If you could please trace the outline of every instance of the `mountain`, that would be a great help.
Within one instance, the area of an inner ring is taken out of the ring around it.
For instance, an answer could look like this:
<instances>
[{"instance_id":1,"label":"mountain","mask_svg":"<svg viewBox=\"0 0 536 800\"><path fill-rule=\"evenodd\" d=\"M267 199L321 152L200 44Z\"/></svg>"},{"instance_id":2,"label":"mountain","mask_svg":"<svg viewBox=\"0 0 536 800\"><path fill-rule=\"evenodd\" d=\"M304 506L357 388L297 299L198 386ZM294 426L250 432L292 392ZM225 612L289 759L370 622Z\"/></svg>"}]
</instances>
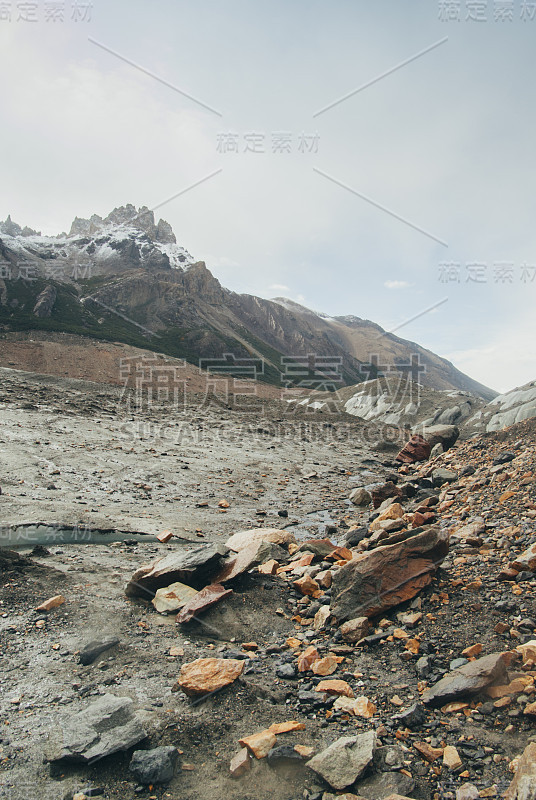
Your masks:
<instances>
[{"instance_id":1,"label":"mountain","mask_svg":"<svg viewBox=\"0 0 536 800\"><path fill-rule=\"evenodd\" d=\"M496 394L457 370L451 363L420 346L387 332L371 321L352 316L333 317L313 311L283 297L269 300L224 289L202 261L197 261L178 243L169 223L156 219L147 206L137 209L131 204L115 209L107 217L75 218L69 232L47 237L27 227L23 228L9 218L0 224L0 332L38 330L70 333L111 341L121 342L182 358L196 364L200 358L220 360L222 367L240 374L256 368L258 378L275 384L296 385L311 389L335 389L377 377L382 364L389 374L402 374L415 362L419 383L440 391L462 390L490 401ZM259 363L243 362L239 359L257 359Z\"/></svg>"}]
</instances>

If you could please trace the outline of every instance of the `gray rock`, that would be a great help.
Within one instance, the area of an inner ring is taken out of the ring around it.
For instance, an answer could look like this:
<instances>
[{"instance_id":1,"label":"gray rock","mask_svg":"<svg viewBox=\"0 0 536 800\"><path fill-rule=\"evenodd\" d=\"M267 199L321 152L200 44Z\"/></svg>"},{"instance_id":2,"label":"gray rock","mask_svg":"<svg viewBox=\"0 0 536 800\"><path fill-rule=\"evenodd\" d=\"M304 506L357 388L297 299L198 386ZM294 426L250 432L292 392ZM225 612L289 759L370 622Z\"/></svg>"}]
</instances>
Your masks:
<instances>
[{"instance_id":1,"label":"gray rock","mask_svg":"<svg viewBox=\"0 0 536 800\"><path fill-rule=\"evenodd\" d=\"M458 477L456 473L452 471L444 469L437 469L432 472L432 479L435 486L440 486L446 483L451 483L456 481Z\"/></svg>"},{"instance_id":2,"label":"gray rock","mask_svg":"<svg viewBox=\"0 0 536 800\"><path fill-rule=\"evenodd\" d=\"M166 556L138 569L134 574L124 590L128 597L138 596L148 598L152 598L157 590L177 582L184 583L195 588L201 588L209 583L221 566L222 558L228 553L228 548L220 544L208 546L201 546L187 552L173 552Z\"/></svg>"},{"instance_id":3,"label":"gray rock","mask_svg":"<svg viewBox=\"0 0 536 800\"><path fill-rule=\"evenodd\" d=\"M421 704L415 703L408 709L398 714L393 716L393 720L400 724L401 726L410 728L411 729L421 727L426 720L426 710Z\"/></svg>"},{"instance_id":4,"label":"gray rock","mask_svg":"<svg viewBox=\"0 0 536 800\"><path fill-rule=\"evenodd\" d=\"M81 648L79 655L79 660L82 665L86 666L92 663L104 652L119 644L120 640L116 637L109 637L99 640L92 640Z\"/></svg>"},{"instance_id":5,"label":"gray rock","mask_svg":"<svg viewBox=\"0 0 536 800\"><path fill-rule=\"evenodd\" d=\"M133 712L133 703L131 699L108 694L99 698L83 710L65 718L62 723L63 735L63 747L50 759L53 763L62 761L80 763L91 763L114 753L127 750L144 740L147 735L140 720Z\"/></svg>"},{"instance_id":6,"label":"gray rock","mask_svg":"<svg viewBox=\"0 0 536 800\"><path fill-rule=\"evenodd\" d=\"M372 499L371 494L364 488L360 487L354 489L350 494L349 498L352 503L357 506L364 506L370 504Z\"/></svg>"},{"instance_id":7,"label":"gray rock","mask_svg":"<svg viewBox=\"0 0 536 800\"><path fill-rule=\"evenodd\" d=\"M473 784L468 782L468 783L463 784L460 788L456 790L456 800L477 800L480 796L478 788Z\"/></svg>"},{"instance_id":8,"label":"gray rock","mask_svg":"<svg viewBox=\"0 0 536 800\"><path fill-rule=\"evenodd\" d=\"M443 445L444 450L447 450L452 447L459 437L459 428L454 425L432 425L423 429L415 428L414 432L419 433L425 438L432 448L439 442Z\"/></svg>"},{"instance_id":9,"label":"gray rock","mask_svg":"<svg viewBox=\"0 0 536 800\"><path fill-rule=\"evenodd\" d=\"M169 746L164 746L149 750L139 750L134 752L129 766L129 770L134 773L137 780L143 785L168 783L172 780L176 772L179 754L176 747Z\"/></svg>"},{"instance_id":10,"label":"gray rock","mask_svg":"<svg viewBox=\"0 0 536 800\"><path fill-rule=\"evenodd\" d=\"M507 683L505 653L495 653L475 660L449 673L437 683L426 691L422 697L422 703L433 705L440 705L459 698L473 695L486 688L496 681Z\"/></svg>"},{"instance_id":11,"label":"gray rock","mask_svg":"<svg viewBox=\"0 0 536 800\"><path fill-rule=\"evenodd\" d=\"M404 768L404 752L399 746L393 745L395 746L385 746L377 749L374 756L374 768L380 772L389 772L398 770Z\"/></svg>"},{"instance_id":12,"label":"gray rock","mask_svg":"<svg viewBox=\"0 0 536 800\"><path fill-rule=\"evenodd\" d=\"M391 773L385 772L370 777L358 783L357 790L363 797L369 800L379 800L379 798L386 798L393 794L405 796L414 789L415 785L414 779L401 773L393 772Z\"/></svg>"},{"instance_id":13,"label":"gray rock","mask_svg":"<svg viewBox=\"0 0 536 800\"><path fill-rule=\"evenodd\" d=\"M361 734L339 738L327 748L308 761L307 766L317 773L332 786L335 790L340 791L353 784L362 774L373 759L376 746L376 735L374 731L368 731Z\"/></svg>"}]
</instances>

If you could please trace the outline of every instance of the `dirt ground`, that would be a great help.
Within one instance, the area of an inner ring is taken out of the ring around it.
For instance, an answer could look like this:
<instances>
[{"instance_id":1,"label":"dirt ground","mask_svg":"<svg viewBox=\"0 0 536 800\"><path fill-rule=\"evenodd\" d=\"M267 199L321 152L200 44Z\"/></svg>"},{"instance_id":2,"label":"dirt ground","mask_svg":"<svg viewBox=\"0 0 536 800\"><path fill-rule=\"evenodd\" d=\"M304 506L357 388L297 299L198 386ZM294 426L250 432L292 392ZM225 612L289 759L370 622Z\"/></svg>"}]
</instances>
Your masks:
<instances>
[{"instance_id":1,"label":"dirt ground","mask_svg":"<svg viewBox=\"0 0 536 800\"><path fill-rule=\"evenodd\" d=\"M279 401L258 398L240 410L225 400L190 394L186 409L133 409L117 387L0 369L0 504L2 543L29 557L37 540L45 546L25 561L2 564L0 611L0 797L15 800L61 800L90 787L109 799L128 800L134 797L182 800L293 800L321 793L327 786L303 764L277 768L255 759L252 771L239 782L229 777L229 760L239 749L238 740L277 722L300 719L306 730L278 736L278 744L309 745L318 751L339 736L381 726L385 744L397 742L390 720L395 712L419 699L415 663L403 657L403 642L383 640L376 647L347 648L338 674L377 704L380 716L372 722L328 715L321 709L303 711L296 696L309 680L289 681L277 677L277 665L292 661L285 643L288 636L305 635L294 619L298 600L290 584L276 577L250 573L234 584L234 594L187 629L177 626L173 617L157 614L150 603L125 597L124 586L136 568L169 551L225 541L232 533L254 527L287 528L299 539L328 536L341 543L349 525L366 523L370 512L353 507L347 499L352 487L383 482L393 471L394 444L377 445L375 437L355 417L288 413ZM487 562L489 581L478 552L467 555L462 578L485 577L480 601L459 584L460 566L450 557L422 597L424 618L418 634L437 660L438 675L468 646L479 640L489 653L516 645L493 631L498 619L535 618L534 581L528 581L520 598L507 585L497 584L495 561ZM180 772L168 786L139 789L128 769L130 754L114 755L92 766L52 767L47 759L62 741L62 718L107 692L130 697L144 714L149 747L171 744L182 750ZM485 717L477 710L448 715L432 711L421 735L433 743L466 743L468 777L483 786L505 787L511 777L508 762L522 750L534 731L530 718L505 712ZM240 652L242 643L254 640L260 646L237 683L199 703L187 699L175 686L181 665L197 658ZM439 772L417 757L407 741L407 765L416 782L412 798L450 797L465 778ZM115 635L121 643L88 666L78 664L78 652L89 640ZM59 593L67 603L47 614L35 610L37 604ZM170 544L159 544L154 535L169 529L176 535ZM534 526L520 511L519 520L529 542ZM326 651L338 644L325 634L318 645ZM75 540L64 544L56 540L68 528ZM170 647L181 646L185 655L170 656ZM400 608L387 615L391 625L396 623Z\"/></svg>"}]
</instances>

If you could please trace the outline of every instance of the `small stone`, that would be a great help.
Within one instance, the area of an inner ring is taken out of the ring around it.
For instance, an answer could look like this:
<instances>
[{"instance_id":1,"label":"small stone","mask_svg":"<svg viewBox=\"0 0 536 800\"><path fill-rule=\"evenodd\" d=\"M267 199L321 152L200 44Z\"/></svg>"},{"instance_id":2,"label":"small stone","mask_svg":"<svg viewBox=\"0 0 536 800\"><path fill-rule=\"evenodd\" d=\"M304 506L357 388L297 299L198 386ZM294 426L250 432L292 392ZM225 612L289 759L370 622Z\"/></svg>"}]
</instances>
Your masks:
<instances>
[{"instance_id":1,"label":"small stone","mask_svg":"<svg viewBox=\"0 0 536 800\"><path fill-rule=\"evenodd\" d=\"M454 746L448 745L444 748L443 757L443 764L452 770L458 770L462 765L462 761L457 750Z\"/></svg>"},{"instance_id":2,"label":"small stone","mask_svg":"<svg viewBox=\"0 0 536 800\"><path fill-rule=\"evenodd\" d=\"M169 783L173 778L177 769L178 759L178 753L177 748L170 746L163 746L148 751L142 750L134 752L129 766L129 770L134 773L137 780L144 785Z\"/></svg>"},{"instance_id":3,"label":"small stone","mask_svg":"<svg viewBox=\"0 0 536 800\"><path fill-rule=\"evenodd\" d=\"M339 738L327 748L315 756L306 765L318 774L333 788L337 791L341 791L355 783L372 761L376 747L376 735L374 731L367 731L366 733Z\"/></svg>"},{"instance_id":4,"label":"small stone","mask_svg":"<svg viewBox=\"0 0 536 800\"><path fill-rule=\"evenodd\" d=\"M66 602L66 598L61 595L57 595L47 600L40 605L36 607L36 611L49 611L60 606Z\"/></svg>"},{"instance_id":5,"label":"small stone","mask_svg":"<svg viewBox=\"0 0 536 800\"><path fill-rule=\"evenodd\" d=\"M298 658L297 666L299 672L302 672L310 670L315 661L319 660L320 656L316 648L311 644Z\"/></svg>"},{"instance_id":6,"label":"small stone","mask_svg":"<svg viewBox=\"0 0 536 800\"><path fill-rule=\"evenodd\" d=\"M236 779L240 777L251 769L251 758L248 749L244 747L232 759L230 763L230 776Z\"/></svg>"},{"instance_id":7,"label":"small stone","mask_svg":"<svg viewBox=\"0 0 536 800\"><path fill-rule=\"evenodd\" d=\"M325 657L317 660L312 664L312 670L315 675L323 676L324 677L333 674L336 670L338 666L338 661L336 657L330 654Z\"/></svg>"},{"instance_id":8,"label":"small stone","mask_svg":"<svg viewBox=\"0 0 536 800\"><path fill-rule=\"evenodd\" d=\"M293 584L303 595L310 596L315 596L320 594L320 588L318 583L312 578L308 575L304 575L303 577L293 582Z\"/></svg>"},{"instance_id":9,"label":"small stone","mask_svg":"<svg viewBox=\"0 0 536 800\"><path fill-rule=\"evenodd\" d=\"M240 739L239 744L248 749L248 751L258 759L261 759L267 756L271 749L275 746L277 739L275 735L268 730L264 730L256 734Z\"/></svg>"},{"instance_id":10,"label":"small stone","mask_svg":"<svg viewBox=\"0 0 536 800\"><path fill-rule=\"evenodd\" d=\"M364 488L360 487L361 488L355 488L350 494L349 498L352 503L357 506L363 506L371 504L372 497L370 493Z\"/></svg>"},{"instance_id":11,"label":"small stone","mask_svg":"<svg viewBox=\"0 0 536 800\"><path fill-rule=\"evenodd\" d=\"M354 697L354 693L350 685L346 681L334 679L335 680L325 680L316 685L316 692L325 692L331 695L343 695L352 698Z\"/></svg>"},{"instance_id":12,"label":"small stone","mask_svg":"<svg viewBox=\"0 0 536 800\"><path fill-rule=\"evenodd\" d=\"M178 683L181 690L190 697L199 697L219 690L235 681L244 670L244 661L235 659L203 658L183 665L180 672Z\"/></svg>"},{"instance_id":13,"label":"small stone","mask_svg":"<svg viewBox=\"0 0 536 800\"><path fill-rule=\"evenodd\" d=\"M367 617L357 617L342 624L339 629L344 641L352 643L356 643L366 636L368 631L370 628L370 623Z\"/></svg>"}]
</instances>

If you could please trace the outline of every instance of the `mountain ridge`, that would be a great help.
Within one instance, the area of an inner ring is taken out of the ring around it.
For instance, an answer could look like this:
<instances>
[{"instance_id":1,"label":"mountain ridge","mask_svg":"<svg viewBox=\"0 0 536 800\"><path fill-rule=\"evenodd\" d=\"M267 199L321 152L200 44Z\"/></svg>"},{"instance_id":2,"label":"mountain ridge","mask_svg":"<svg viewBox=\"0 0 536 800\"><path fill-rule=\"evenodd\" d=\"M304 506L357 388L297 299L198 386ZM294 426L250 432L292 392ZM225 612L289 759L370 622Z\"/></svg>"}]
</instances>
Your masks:
<instances>
[{"instance_id":1,"label":"mountain ridge","mask_svg":"<svg viewBox=\"0 0 536 800\"><path fill-rule=\"evenodd\" d=\"M376 376L382 363L390 373L402 373L416 358L421 381L435 389L469 391L489 401L497 394L456 369L451 363L419 345L384 331L378 324L351 314L334 317L311 310L287 298L266 299L232 291L222 286L203 261L198 261L178 243L171 227L164 219L156 222L153 210L128 204L115 209L104 218L94 214L88 219L75 217L70 230L55 237L41 235L10 220L0 223L0 330L50 330L70 332L154 349L195 363L200 359L221 359L226 353L263 362L258 377L272 383L288 382L311 388L356 384ZM293 366L292 359L303 364L301 376Z\"/></svg>"}]
</instances>

